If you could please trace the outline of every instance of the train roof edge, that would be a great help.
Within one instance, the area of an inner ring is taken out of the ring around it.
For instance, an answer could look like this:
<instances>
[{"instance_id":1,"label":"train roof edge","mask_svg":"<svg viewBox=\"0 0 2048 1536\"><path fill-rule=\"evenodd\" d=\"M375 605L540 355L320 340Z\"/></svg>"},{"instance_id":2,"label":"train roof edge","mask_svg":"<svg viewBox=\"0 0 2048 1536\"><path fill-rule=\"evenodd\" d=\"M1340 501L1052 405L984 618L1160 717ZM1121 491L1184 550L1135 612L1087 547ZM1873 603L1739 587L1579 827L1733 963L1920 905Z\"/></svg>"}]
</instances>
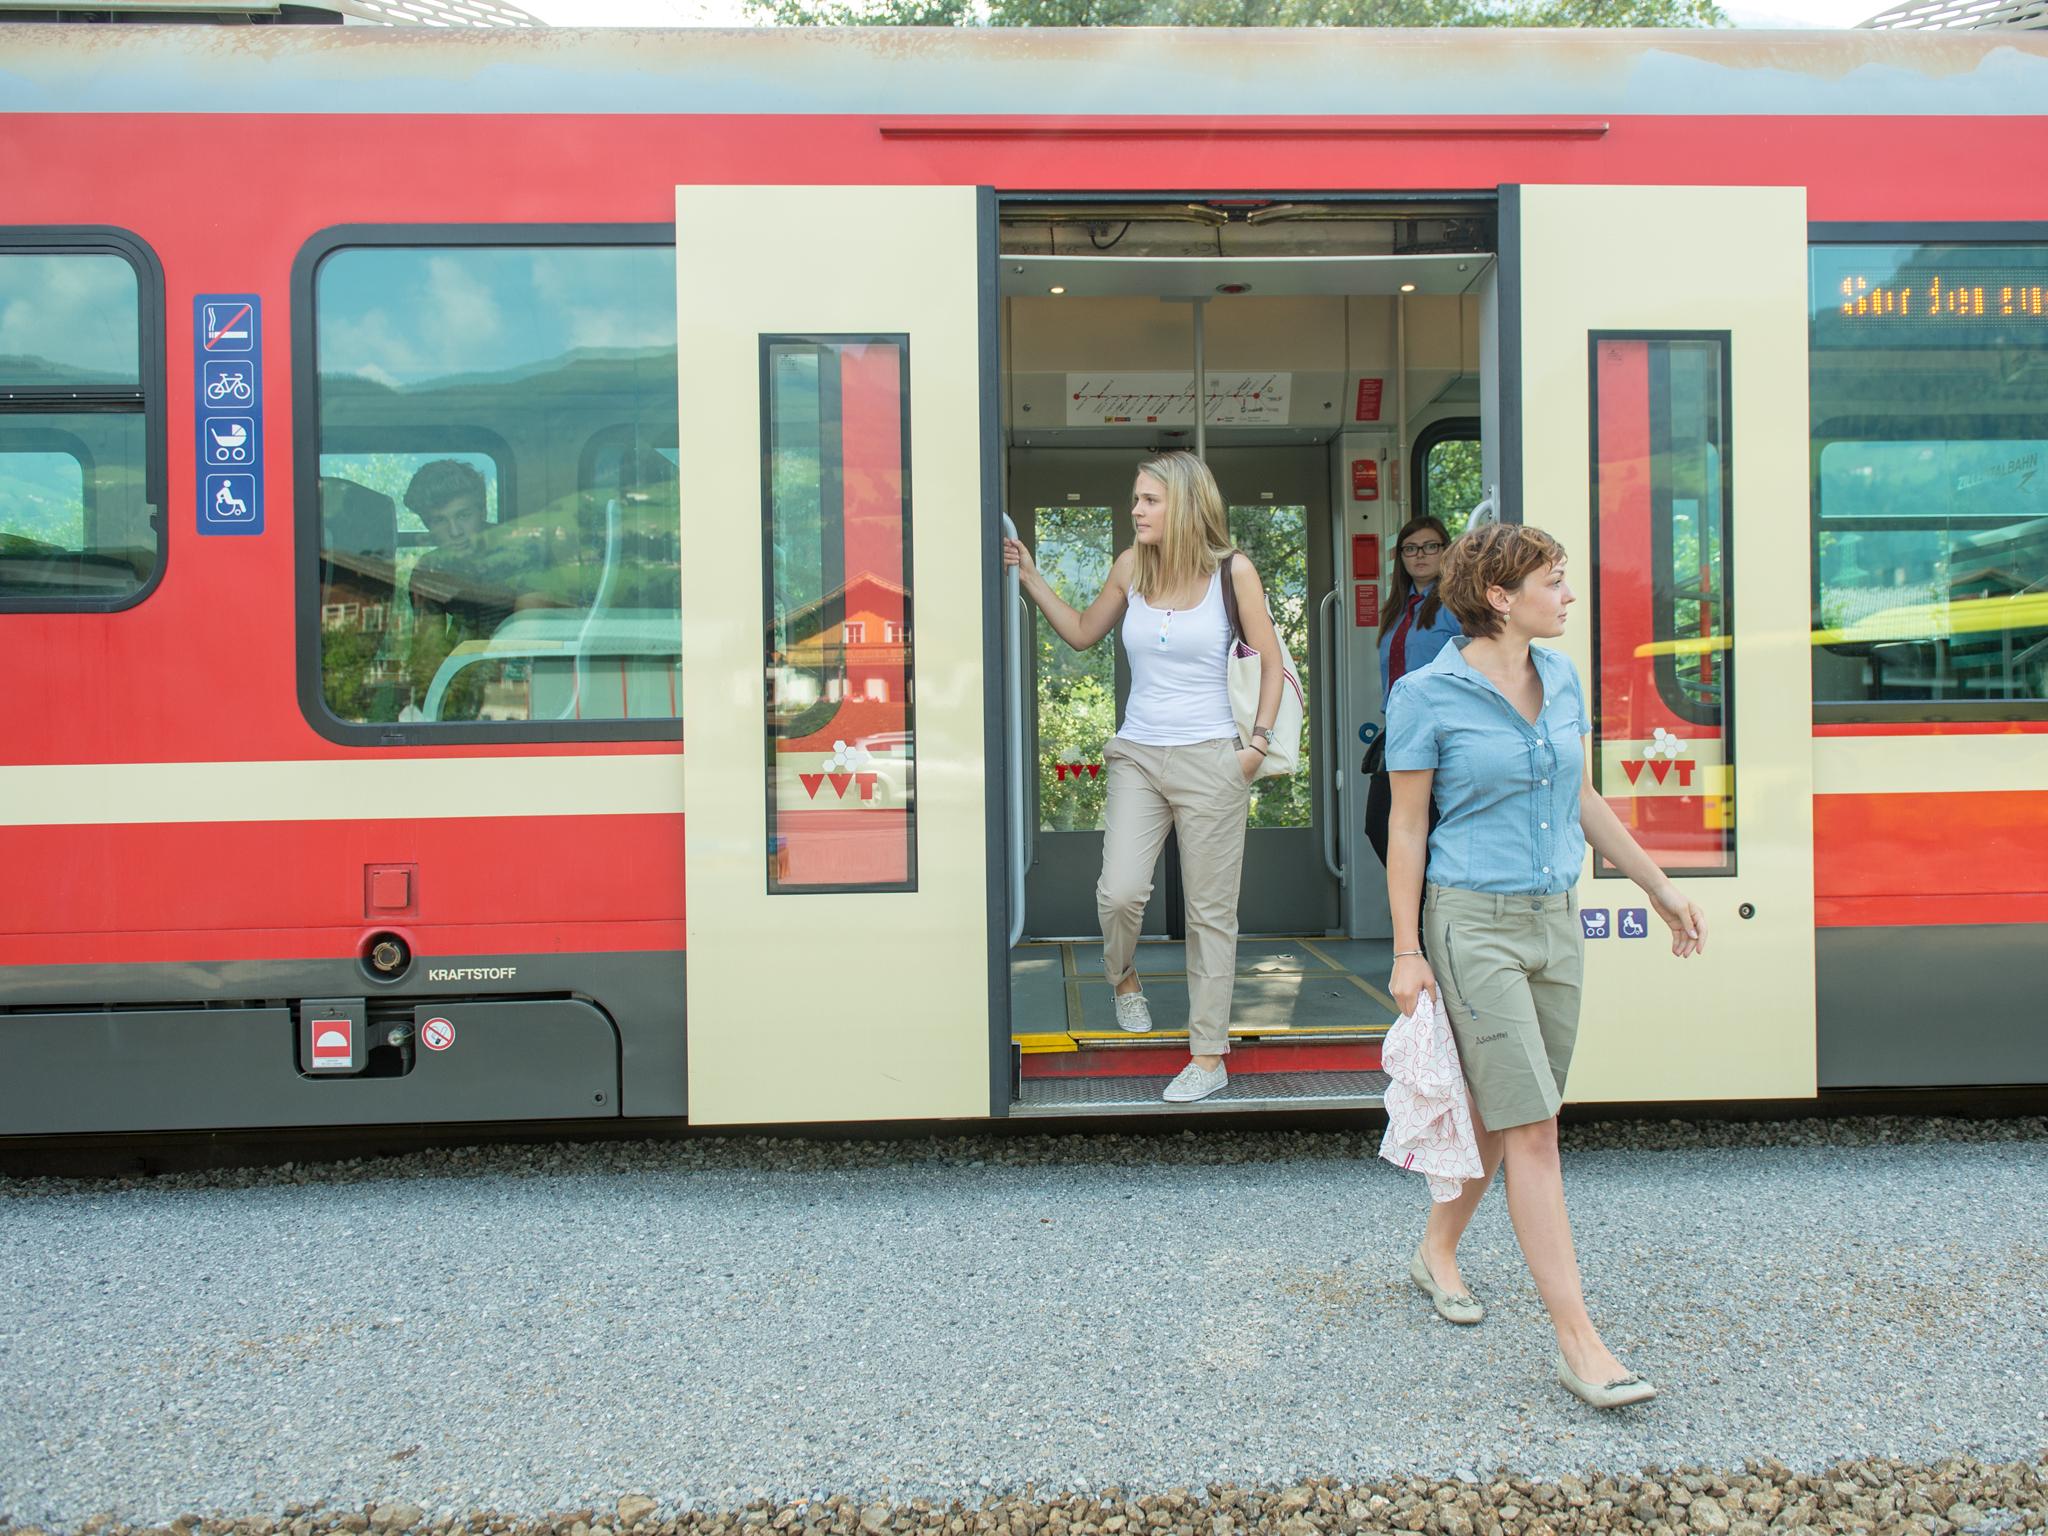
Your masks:
<instances>
[{"instance_id":1,"label":"train roof edge","mask_svg":"<svg viewBox=\"0 0 2048 1536\"><path fill-rule=\"evenodd\" d=\"M81 27L14 25L0 30L0 114L75 112L674 114L840 114L892 116L1473 117L1511 114L2001 116L2048 118L2048 31L1375 29L404 29L373 27Z\"/></svg>"}]
</instances>

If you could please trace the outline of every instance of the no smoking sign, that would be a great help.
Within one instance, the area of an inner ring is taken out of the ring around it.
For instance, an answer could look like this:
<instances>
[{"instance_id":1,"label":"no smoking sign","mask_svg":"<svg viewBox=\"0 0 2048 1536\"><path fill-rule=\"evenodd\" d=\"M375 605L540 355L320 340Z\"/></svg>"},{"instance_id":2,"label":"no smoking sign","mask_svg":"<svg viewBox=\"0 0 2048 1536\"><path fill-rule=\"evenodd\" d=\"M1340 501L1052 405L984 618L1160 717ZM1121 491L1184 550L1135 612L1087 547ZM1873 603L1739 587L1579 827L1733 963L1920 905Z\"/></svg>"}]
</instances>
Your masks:
<instances>
[{"instance_id":1,"label":"no smoking sign","mask_svg":"<svg viewBox=\"0 0 2048 1536\"><path fill-rule=\"evenodd\" d=\"M423 1022L420 1031L420 1040L428 1049L439 1052L449 1049L455 1041L455 1028L447 1018L435 1017Z\"/></svg>"}]
</instances>

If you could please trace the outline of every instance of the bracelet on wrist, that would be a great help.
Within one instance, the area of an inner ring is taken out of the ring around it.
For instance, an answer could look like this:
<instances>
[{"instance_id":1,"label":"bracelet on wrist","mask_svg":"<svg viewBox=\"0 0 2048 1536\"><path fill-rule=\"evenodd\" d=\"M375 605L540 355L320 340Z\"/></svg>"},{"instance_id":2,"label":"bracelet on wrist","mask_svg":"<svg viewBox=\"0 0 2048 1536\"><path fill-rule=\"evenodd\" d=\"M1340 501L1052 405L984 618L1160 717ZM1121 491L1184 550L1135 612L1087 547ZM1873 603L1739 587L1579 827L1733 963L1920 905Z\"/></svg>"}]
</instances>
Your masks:
<instances>
[{"instance_id":1,"label":"bracelet on wrist","mask_svg":"<svg viewBox=\"0 0 2048 1536\"><path fill-rule=\"evenodd\" d=\"M1425 951L1419 949L1402 950L1394 952L1393 958L1397 960L1404 957L1424 957Z\"/></svg>"}]
</instances>

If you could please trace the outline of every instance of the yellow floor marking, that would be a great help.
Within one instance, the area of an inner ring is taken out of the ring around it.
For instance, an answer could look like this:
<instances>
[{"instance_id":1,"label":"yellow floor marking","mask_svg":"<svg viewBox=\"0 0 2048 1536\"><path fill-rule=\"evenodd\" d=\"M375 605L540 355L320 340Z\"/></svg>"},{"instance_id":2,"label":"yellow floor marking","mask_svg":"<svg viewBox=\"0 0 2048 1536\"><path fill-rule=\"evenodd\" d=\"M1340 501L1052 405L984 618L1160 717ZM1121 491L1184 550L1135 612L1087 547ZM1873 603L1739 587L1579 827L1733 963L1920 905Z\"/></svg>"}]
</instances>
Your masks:
<instances>
[{"instance_id":1,"label":"yellow floor marking","mask_svg":"<svg viewBox=\"0 0 2048 1536\"><path fill-rule=\"evenodd\" d=\"M1026 1054L1061 1053L1070 1053L1079 1049L1072 1036L1064 1033L1030 1033L1013 1036L1013 1043Z\"/></svg>"}]
</instances>

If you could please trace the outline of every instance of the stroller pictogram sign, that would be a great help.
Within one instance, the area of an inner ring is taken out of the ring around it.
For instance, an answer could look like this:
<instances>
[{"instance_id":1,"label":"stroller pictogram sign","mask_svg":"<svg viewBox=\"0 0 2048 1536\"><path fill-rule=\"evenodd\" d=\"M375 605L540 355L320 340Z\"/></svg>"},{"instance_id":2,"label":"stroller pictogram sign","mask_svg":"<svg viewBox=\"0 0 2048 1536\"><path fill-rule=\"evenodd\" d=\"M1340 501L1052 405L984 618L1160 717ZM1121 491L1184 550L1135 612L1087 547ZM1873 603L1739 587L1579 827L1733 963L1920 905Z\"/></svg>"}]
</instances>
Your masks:
<instances>
[{"instance_id":1,"label":"stroller pictogram sign","mask_svg":"<svg viewBox=\"0 0 2048 1536\"><path fill-rule=\"evenodd\" d=\"M205 422L208 442L205 452L206 462L212 465L243 465L252 462L255 447L253 419L247 417L212 417Z\"/></svg>"}]
</instances>

